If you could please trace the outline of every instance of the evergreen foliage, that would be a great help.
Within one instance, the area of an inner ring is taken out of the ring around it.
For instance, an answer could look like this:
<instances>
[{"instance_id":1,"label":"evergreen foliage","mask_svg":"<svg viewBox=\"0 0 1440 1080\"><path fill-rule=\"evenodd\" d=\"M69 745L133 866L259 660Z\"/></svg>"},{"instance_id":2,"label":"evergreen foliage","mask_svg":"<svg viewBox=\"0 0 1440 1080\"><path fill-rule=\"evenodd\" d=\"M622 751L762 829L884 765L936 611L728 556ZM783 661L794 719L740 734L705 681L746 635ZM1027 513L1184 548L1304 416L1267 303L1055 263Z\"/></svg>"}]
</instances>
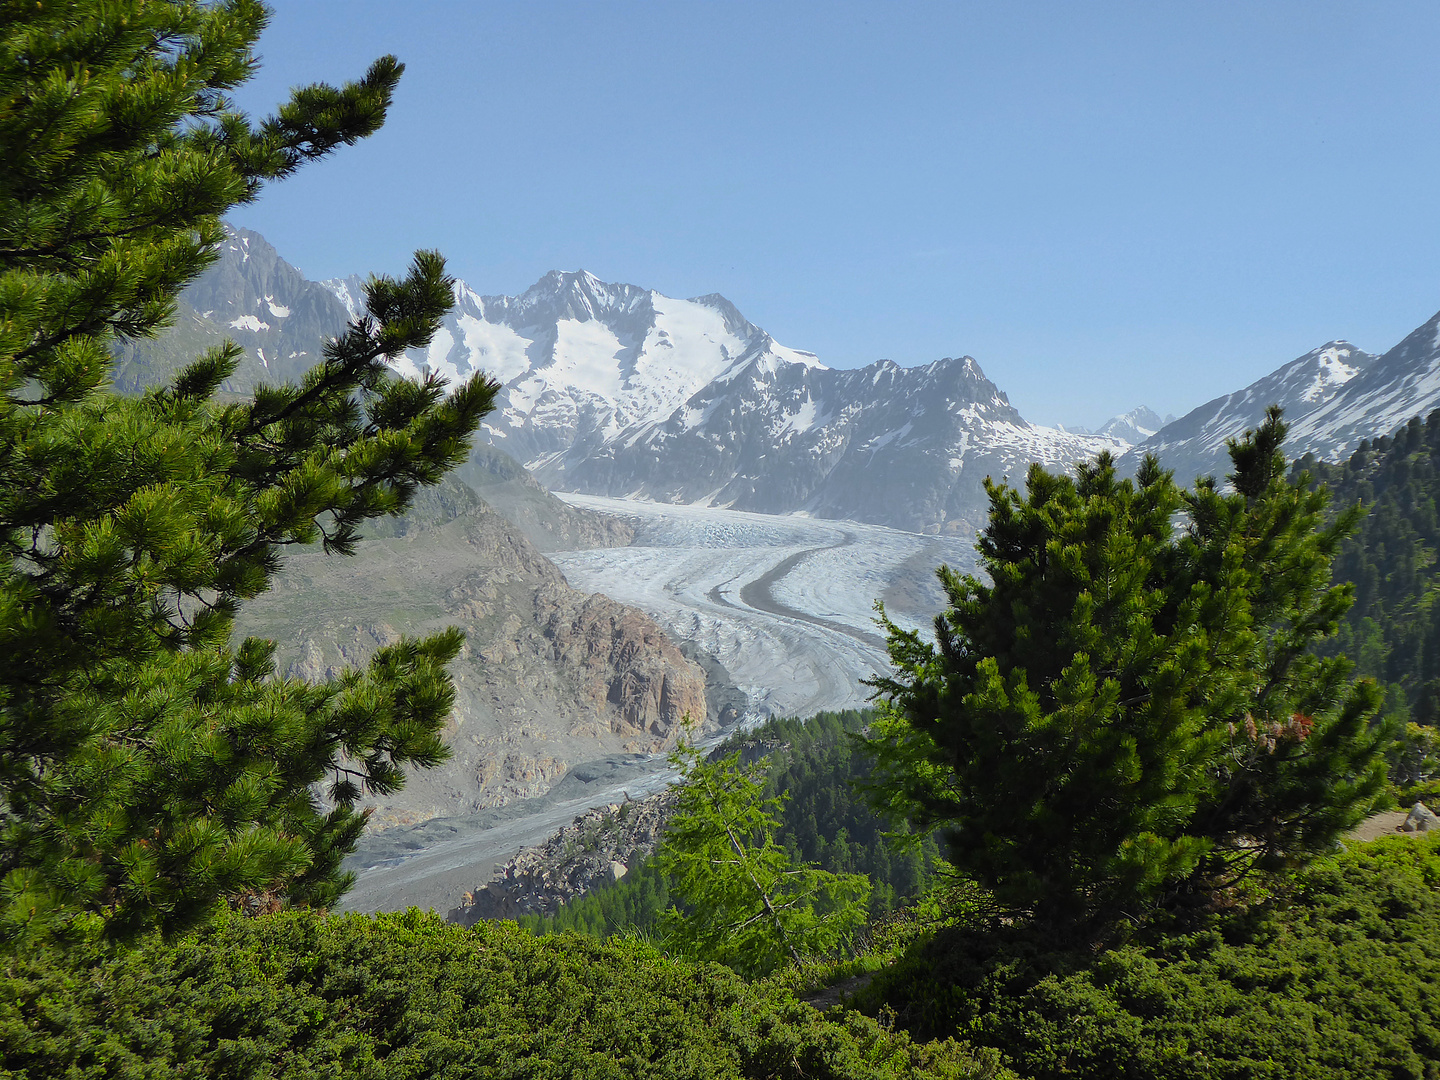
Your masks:
<instances>
[{"instance_id":1,"label":"evergreen foliage","mask_svg":"<svg viewBox=\"0 0 1440 1080\"><path fill-rule=\"evenodd\" d=\"M885 818L873 811L860 785L870 777L871 756L851 738L876 717L872 709L819 713L809 718L774 718L747 733L735 735L725 744L731 751L759 744L769 749L763 798L787 796L776 812L780 823L775 836L793 861L810 863L835 874L856 873L870 879L869 917L875 919L918 897L932 877L939 853L935 834L896 835ZM670 879L647 860L632 865L625 878L566 903L553 916L521 916L518 923L538 934L575 931L601 937L628 930L657 937L662 914L673 905L683 912L685 904L672 894Z\"/></svg>"},{"instance_id":2,"label":"evergreen foliage","mask_svg":"<svg viewBox=\"0 0 1440 1080\"><path fill-rule=\"evenodd\" d=\"M1380 696L1371 682L1351 683L1344 658L1319 658L1311 648L1335 631L1351 590L1329 585L1329 559L1356 515L1322 525L1326 494L1285 478L1280 411L1273 408L1262 426L1231 445L1233 492L1208 479L1183 492L1151 457L1133 482L1119 480L1107 455L1079 468L1075 480L1031 467L1026 495L990 482L991 517L977 544L989 583L940 568L950 608L935 620L936 645L887 622L895 675L875 682L891 708L869 741L879 765L874 791L881 805L924 826L945 825L951 860L1011 910L1077 926L1162 903L1210 902L1254 870L1273 870L1327 848L1374 807L1384 784L1382 727L1371 724Z\"/></svg>"},{"instance_id":3,"label":"evergreen foliage","mask_svg":"<svg viewBox=\"0 0 1440 1080\"><path fill-rule=\"evenodd\" d=\"M1424 421L1416 416L1392 436L1363 442L1343 464L1328 464L1307 456L1296 463L1296 471L1309 471L1313 482L1327 486L1337 506L1361 505L1366 512L1354 534L1341 541L1332 571L1337 582L1354 582L1356 601L1343 620L1336 637L1320 646L1327 654L1342 652L1354 660L1358 670L1385 685L1385 711L1399 721L1414 721L1431 727L1440 721L1440 606L1435 602L1440 593L1440 520L1436 511L1440 490L1440 413L1435 411Z\"/></svg>"},{"instance_id":4,"label":"evergreen foliage","mask_svg":"<svg viewBox=\"0 0 1440 1080\"><path fill-rule=\"evenodd\" d=\"M723 967L670 959L637 940L601 942L570 935L537 940L508 923L481 924L469 932L413 910L402 915L319 917L306 911L233 919L168 946L149 938L130 951L114 952L88 945L69 954L27 949L0 972L0 1071L19 1080L58 1076L104 1076L124 1080L165 1076L221 1076L235 1080L313 1077L421 1078L429 1077L586 1078L613 1080L753 1077L819 1080L1010 1078L994 1051L972 1052L951 1040L919 1044L857 1013L823 1015L774 986L751 985Z\"/></svg>"},{"instance_id":5,"label":"evergreen foliage","mask_svg":"<svg viewBox=\"0 0 1440 1080\"><path fill-rule=\"evenodd\" d=\"M864 789L871 776L872 758L856 738L878 715L870 709L820 713L808 719L778 718L766 722L747 737L781 745L771 756L766 793L787 795L777 837L794 858L817 864L834 873L861 873L871 881L870 916L876 918L919 896L935 873L939 850L936 833L912 831L905 822L893 823L873 809Z\"/></svg>"},{"instance_id":6,"label":"evergreen foliage","mask_svg":"<svg viewBox=\"0 0 1440 1080\"><path fill-rule=\"evenodd\" d=\"M864 921L870 885L862 875L831 873L809 863L795 862L775 838L783 796L764 797L763 761L743 768L739 749L712 762L684 742L671 754L671 762L681 773L674 812L650 864L669 880L670 891L685 904L684 914L672 908L662 921L665 940L688 955L723 963L744 974L764 974L790 962L800 966L809 957L823 956L841 945Z\"/></svg>"},{"instance_id":7,"label":"evergreen foliage","mask_svg":"<svg viewBox=\"0 0 1440 1080\"><path fill-rule=\"evenodd\" d=\"M321 541L329 552L349 552L364 521L404 510L414 493L459 463L496 388L480 378L454 389L395 378L386 359L429 341L452 298L441 257L421 252L404 280L372 279L366 316L354 323L299 385L261 386L250 401L222 404L213 396L240 356L232 343L194 359L170 385L127 400L105 392L114 339L150 336L167 323L179 289L212 262L223 236L219 215L311 160L375 131L383 119L402 66L387 56L355 84L303 87L271 118L252 124L226 96L255 70L252 48L268 16L256 0L46 0L0 5L0 938L68 928L81 913L99 914L110 934L179 930L211 917L223 897L329 905L348 884L338 867L363 825L356 797L398 787L406 764L431 766L447 754L438 734L454 696L444 667L462 645L457 632L401 642L378 653L368 668L317 686L275 676L270 642L229 640L237 605L265 590L286 546ZM324 781L329 808L310 794Z\"/></svg>"},{"instance_id":8,"label":"evergreen foliage","mask_svg":"<svg viewBox=\"0 0 1440 1080\"><path fill-rule=\"evenodd\" d=\"M959 1030L978 1045L999 1049L1016 1070L1040 1080L1247 1080L1263 1076L1323 1080L1434 1080L1440 1069L1440 838L1386 838L1317 859L1278 897L1259 909L1214 917L1197 927L1152 926L1122 945L1100 952L978 918L917 934L903 960L877 978L860 1002L865 1011L894 1010L898 1025L917 1038Z\"/></svg>"}]
</instances>

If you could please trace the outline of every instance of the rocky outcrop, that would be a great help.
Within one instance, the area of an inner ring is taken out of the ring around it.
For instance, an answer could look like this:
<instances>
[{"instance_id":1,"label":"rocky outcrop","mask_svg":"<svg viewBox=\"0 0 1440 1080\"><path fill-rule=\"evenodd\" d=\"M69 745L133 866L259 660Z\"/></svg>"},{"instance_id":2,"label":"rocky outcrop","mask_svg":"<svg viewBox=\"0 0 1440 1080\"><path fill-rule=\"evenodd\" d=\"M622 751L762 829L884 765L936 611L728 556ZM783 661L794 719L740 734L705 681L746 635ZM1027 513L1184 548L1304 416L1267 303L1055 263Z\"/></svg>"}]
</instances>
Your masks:
<instances>
[{"instance_id":1,"label":"rocky outcrop","mask_svg":"<svg viewBox=\"0 0 1440 1080\"><path fill-rule=\"evenodd\" d=\"M674 794L666 791L643 800L613 804L587 812L549 838L543 845L524 849L498 872L495 879L464 895L459 905L449 912L449 921L468 926L484 918L510 918L533 914L554 914L564 903L624 877L633 866L652 852L667 824L674 805Z\"/></svg>"},{"instance_id":2,"label":"rocky outcrop","mask_svg":"<svg viewBox=\"0 0 1440 1080\"><path fill-rule=\"evenodd\" d=\"M549 656L564 669L575 672L587 700L599 710L607 705L613 733L632 741L652 740L654 750L670 743L678 725L688 720L701 724L706 711L704 680L695 678L695 667L647 614L598 594L585 596L568 587L551 585L535 591L535 617L544 637L550 642Z\"/></svg>"},{"instance_id":3,"label":"rocky outcrop","mask_svg":"<svg viewBox=\"0 0 1440 1080\"><path fill-rule=\"evenodd\" d=\"M401 791L371 800L372 829L476 812L545 793L573 764L615 753L652 753L672 747L685 717L703 727L709 722L704 671L683 655L647 614L570 587L559 570L504 518L476 498L474 505L455 495L456 517L441 524L429 519L396 535L364 541L352 559L331 558L313 550L293 554L271 592L244 609L241 631L277 640L281 669L291 675L317 681L366 662L375 650L406 635L423 635L454 624L466 633L466 643L452 667L458 702L445 733L453 757L438 768L414 771Z\"/></svg>"},{"instance_id":4,"label":"rocky outcrop","mask_svg":"<svg viewBox=\"0 0 1440 1080\"><path fill-rule=\"evenodd\" d=\"M532 914L553 915L562 905L594 889L620 880L643 858L650 856L669 822L676 801L673 788L643 800L612 804L580 815L540 845L524 849L495 875L495 879L462 896L460 905L449 912L449 921L468 925L485 918L510 918ZM725 744L711 751L706 760L715 762L738 750L742 769L787 751L791 744L782 741L751 739L737 745Z\"/></svg>"},{"instance_id":5,"label":"rocky outcrop","mask_svg":"<svg viewBox=\"0 0 1440 1080\"><path fill-rule=\"evenodd\" d=\"M1402 823L1397 827L1397 831L1410 832L1426 832L1440 829L1440 818L1422 802L1417 801L1413 806Z\"/></svg>"}]
</instances>

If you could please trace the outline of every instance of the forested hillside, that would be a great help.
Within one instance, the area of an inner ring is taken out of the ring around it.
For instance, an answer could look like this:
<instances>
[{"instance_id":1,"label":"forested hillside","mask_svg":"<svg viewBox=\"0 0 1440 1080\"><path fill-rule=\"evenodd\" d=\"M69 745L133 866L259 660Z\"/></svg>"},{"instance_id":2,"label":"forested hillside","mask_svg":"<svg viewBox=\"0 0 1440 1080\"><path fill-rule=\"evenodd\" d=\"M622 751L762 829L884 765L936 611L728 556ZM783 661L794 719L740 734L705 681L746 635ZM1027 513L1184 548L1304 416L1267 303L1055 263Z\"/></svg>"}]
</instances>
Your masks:
<instances>
[{"instance_id":1,"label":"forested hillside","mask_svg":"<svg viewBox=\"0 0 1440 1080\"><path fill-rule=\"evenodd\" d=\"M932 876L940 850L935 835L914 836L898 846L886 837L893 827L871 807L862 789L870 774L870 757L850 736L863 730L874 716L873 710L820 713L809 719L779 717L746 734L733 737L717 753L738 748L768 757L765 797L779 796L785 799L778 838L794 860L813 863L832 873L862 873L871 880L870 916L880 916L919 896ZM575 930L602 937L628 929L653 932L663 912L674 902L670 882L646 861L620 881L568 904L553 916L524 916L518 921L539 934Z\"/></svg>"},{"instance_id":2,"label":"forested hillside","mask_svg":"<svg viewBox=\"0 0 1440 1080\"><path fill-rule=\"evenodd\" d=\"M1372 676L1387 687L1386 713L1432 726L1440 719L1440 606L1435 603L1440 584L1440 516L1436 513L1440 490L1440 410L1423 419L1417 416L1393 435L1363 442L1344 464L1328 464L1307 456L1296 463L1296 470L1309 470L1316 484L1326 484L1332 495L1332 509L1338 510L1358 502L1368 510L1355 532L1342 543L1333 566L1333 580L1355 584L1355 601L1336 636L1321 648L1330 655L1344 654L1354 661L1360 674Z\"/></svg>"}]
</instances>

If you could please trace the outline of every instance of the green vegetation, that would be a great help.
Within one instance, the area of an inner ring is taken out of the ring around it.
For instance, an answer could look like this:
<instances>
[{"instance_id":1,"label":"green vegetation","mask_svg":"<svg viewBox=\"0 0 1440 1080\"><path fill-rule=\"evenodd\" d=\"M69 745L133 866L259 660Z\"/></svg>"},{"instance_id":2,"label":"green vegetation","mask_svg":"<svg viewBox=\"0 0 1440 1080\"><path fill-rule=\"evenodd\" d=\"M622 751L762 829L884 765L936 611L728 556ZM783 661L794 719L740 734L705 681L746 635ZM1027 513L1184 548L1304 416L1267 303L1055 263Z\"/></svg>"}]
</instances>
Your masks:
<instances>
[{"instance_id":1,"label":"green vegetation","mask_svg":"<svg viewBox=\"0 0 1440 1080\"><path fill-rule=\"evenodd\" d=\"M1327 653L1348 655L1361 673L1376 678L1386 689L1385 713L1399 722L1415 722L1431 727L1440 722L1440 606L1434 602L1440 593L1440 521L1436 511L1440 490L1440 411L1423 421L1415 417L1393 436L1362 442L1346 462L1334 466L1305 457L1295 467L1310 472L1315 483L1327 485L1336 506L1362 505L1366 512L1354 534L1341 542L1334 565L1334 580L1354 582L1356 599L1334 639L1322 646ZM1419 779L1412 768L1401 766L1397 780Z\"/></svg>"},{"instance_id":2,"label":"green vegetation","mask_svg":"<svg viewBox=\"0 0 1440 1080\"><path fill-rule=\"evenodd\" d=\"M115 952L92 946L62 954L36 949L11 959L0 981L0 1066L16 1080L60 1075L113 1077L222 1076L235 1080L325 1076L375 1077L642 1078L954 1078L1008 1076L992 1051L974 1054L952 1041L919 1045L855 1012L823 1016L777 987L749 983L723 967L669 959L637 940L605 942L569 935L537 939L508 924L482 924L468 932L412 910L406 915L326 918L302 911L224 922L170 946L150 938L139 948Z\"/></svg>"},{"instance_id":3,"label":"green vegetation","mask_svg":"<svg viewBox=\"0 0 1440 1080\"><path fill-rule=\"evenodd\" d=\"M1440 1065L1440 837L1384 839L1317 860L1262 906L1180 927L1159 922L1136 932L1131 940L1102 952L953 910L927 926L902 926L911 939L905 957L863 992L860 1007L873 1012L887 1007L914 1037L961 1031L974 1043L999 1049L1016 1071L1039 1080L1236 1080L1265 1077L1323 1080L1435 1080Z\"/></svg>"},{"instance_id":4,"label":"green vegetation","mask_svg":"<svg viewBox=\"0 0 1440 1080\"><path fill-rule=\"evenodd\" d=\"M669 910L662 916L665 942L689 956L722 962L745 975L767 974L788 961L800 965L845 943L863 922L871 883L862 875L833 873L791 857L775 838L783 795L764 797L763 761L741 767L741 749L707 762L700 751L682 742L669 760L681 772L673 814L650 863L664 877L685 911Z\"/></svg>"},{"instance_id":5,"label":"green vegetation","mask_svg":"<svg viewBox=\"0 0 1440 1080\"><path fill-rule=\"evenodd\" d=\"M776 811L780 823L774 837L794 861L811 863L834 874L862 874L871 881L869 912L874 919L920 896L933 875L939 852L935 836L898 830L872 809L862 789L872 769L869 755L851 738L875 718L874 710L819 713L809 719L777 718L727 741L722 751L764 749L766 777L761 799L788 796ZM565 905L553 916L523 916L519 924L539 934L574 931L601 937L630 930L659 938L661 917L672 905L684 912L686 904L673 892L671 879L647 860L635 864L619 883L596 890Z\"/></svg>"},{"instance_id":6,"label":"green vegetation","mask_svg":"<svg viewBox=\"0 0 1440 1080\"><path fill-rule=\"evenodd\" d=\"M1262 427L1231 445L1234 492L1225 495L1211 479L1185 492L1149 457L1134 482L1118 480L1108 455L1078 467L1075 480L1031 466L1026 494L990 483L991 517L977 544L990 582L940 569L950 608L936 620L936 644L889 624L893 676L875 680L891 706L869 742L878 760L878 804L925 826L945 826L950 860L1014 915L1096 931L1117 917L1138 917L1149 908L1212 904L1254 871L1275 871L1327 848L1373 809L1384 788L1385 728L1371 723L1381 696L1372 682L1351 683L1347 660L1317 657L1311 646L1334 633L1351 590L1330 585L1330 557L1356 514L1322 525L1326 494L1286 480L1281 413L1273 408Z\"/></svg>"},{"instance_id":7,"label":"green vegetation","mask_svg":"<svg viewBox=\"0 0 1440 1080\"><path fill-rule=\"evenodd\" d=\"M744 769L745 745L710 763L691 755L673 829L654 860L556 918L592 933L535 936L510 923L461 930L424 915L327 917L349 880L338 868L364 823L355 801L443 758L455 632L382 648L368 668L316 686L276 677L269 641L230 642L239 605L266 589L290 544L351 552L365 523L413 508L417 520L452 515L470 495L432 488L459 462L496 389L479 378L453 390L394 378L386 360L431 338L452 296L440 257L420 252L407 279L371 281L368 308L298 386L260 387L243 402L217 394L239 357L231 343L195 357L165 352L174 381L158 388L112 360L166 325L181 288L213 259L222 213L303 164L379 127L401 68L388 57L347 87L309 86L260 125L233 111L226 94L249 76L266 9L253 0L51 0L6 6L0 24L0 850L0 1063L7 1076L1008 1077L1170 1077L1440 1077L1440 839L1396 840L1330 855L1336 837L1378 801L1388 737L1374 684L1350 682L1344 648L1390 687L1391 719L1440 720L1440 616L1434 615L1438 414L1316 473L1373 513L1343 512L1325 526L1326 495L1284 474L1279 413L1231 448L1236 492L1181 491L1153 461L1122 483L1104 456L1072 480L1032 469L1025 496L997 484L981 549L990 584L941 571L949 600L935 646L890 626L897 676L877 683L890 703L869 732L876 768L849 736L872 718L858 713L776 722L747 738L779 749ZM661 953L629 925L753 975L840 949L867 909L876 916L920 894L934 866L938 826L965 875L872 926L870 954L834 961L832 976L890 966L860 996L878 1019L799 1004L792 989L824 966L767 980ZM1428 778L1439 742L1414 728L1392 762L1410 782ZM906 842L892 848L858 788L869 787ZM126 399L106 387L153 386Z\"/></svg>"},{"instance_id":8,"label":"green vegetation","mask_svg":"<svg viewBox=\"0 0 1440 1080\"><path fill-rule=\"evenodd\" d=\"M421 252L405 281L371 280L367 315L326 348L324 361L298 385L258 388L252 400L222 404L214 395L241 355L232 342L192 359L168 386L126 399L106 391L114 340L148 337L166 324L180 289L214 260L222 213L308 161L373 132L383 120L401 65L384 57L356 84L301 88L276 115L255 126L232 108L226 93L249 77L266 10L256 2L129 2L10 4L0 25L0 560L0 939L97 928L122 937L156 926L172 933L213 918L224 902L331 904L348 884L338 866L364 825L356 797L400 785L405 765L428 766L447 754L438 734L454 698L445 666L462 644L454 631L381 649L367 669L318 686L274 678L271 642L230 642L237 607L266 589L286 546L322 540L327 551L349 552L364 521L405 510L413 495L465 459L470 435L492 403L495 386L477 378L444 397L440 384L395 378L386 359L429 341L452 298L440 256ZM325 784L328 808L312 792Z\"/></svg>"},{"instance_id":9,"label":"green vegetation","mask_svg":"<svg viewBox=\"0 0 1440 1080\"><path fill-rule=\"evenodd\" d=\"M854 738L878 716L874 710L847 710L821 713L806 720L783 718L771 720L743 738L781 744L782 748L770 756L767 794L787 794L779 838L795 858L813 862L835 873L864 873L871 881L870 914L875 918L919 897L935 872L940 847L932 832L918 832L876 813L864 791L874 768L870 754Z\"/></svg>"}]
</instances>

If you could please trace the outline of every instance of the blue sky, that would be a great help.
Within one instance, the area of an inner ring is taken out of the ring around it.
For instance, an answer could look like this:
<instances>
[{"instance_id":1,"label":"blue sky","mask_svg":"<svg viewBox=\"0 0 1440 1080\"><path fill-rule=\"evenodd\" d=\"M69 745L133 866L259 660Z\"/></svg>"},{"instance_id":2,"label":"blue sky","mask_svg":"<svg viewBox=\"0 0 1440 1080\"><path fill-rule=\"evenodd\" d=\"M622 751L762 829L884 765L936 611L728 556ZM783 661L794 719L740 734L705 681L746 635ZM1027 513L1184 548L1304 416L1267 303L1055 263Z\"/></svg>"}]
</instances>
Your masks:
<instances>
[{"instance_id":1,"label":"blue sky","mask_svg":"<svg viewBox=\"0 0 1440 1080\"><path fill-rule=\"evenodd\" d=\"M719 291L784 344L816 352L830 366L855 367L885 356L907 366L968 352L1031 421L1092 425L1141 403L1179 415L1334 337L1383 352L1440 307L1440 5L1428 3L569 3L274 0L275 16L261 43L262 71L239 95L247 111L266 113L291 85L356 77L373 57L392 52L408 65L388 125L376 136L273 187L232 219L264 234L311 278L402 269L415 248L439 247L455 273L483 293L518 293L550 269L580 269L681 297Z\"/></svg>"}]
</instances>

